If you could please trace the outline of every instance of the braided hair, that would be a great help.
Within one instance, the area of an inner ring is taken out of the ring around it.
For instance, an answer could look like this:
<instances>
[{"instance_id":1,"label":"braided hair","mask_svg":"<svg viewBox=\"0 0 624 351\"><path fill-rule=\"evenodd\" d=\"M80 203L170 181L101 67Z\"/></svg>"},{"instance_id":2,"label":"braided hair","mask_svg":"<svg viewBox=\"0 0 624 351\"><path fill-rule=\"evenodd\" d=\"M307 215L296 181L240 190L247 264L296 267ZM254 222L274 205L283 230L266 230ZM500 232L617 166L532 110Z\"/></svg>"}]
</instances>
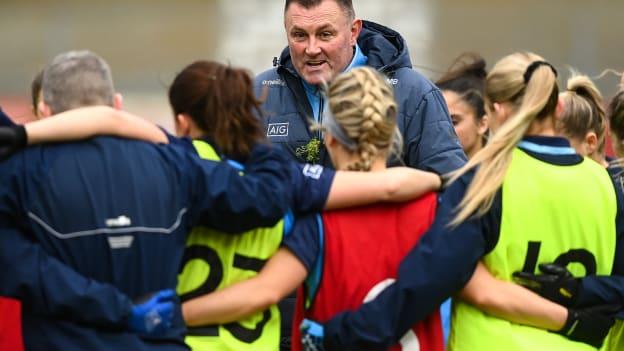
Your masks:
<instances>
[{"instance_id":1,"label":"braided hair","mask_svg":"<svg viewBox=\"0 0 624 351\"><path fill-rule=\"evenodd\" d=\"M356 142L357 146L355 151L359 156L359 160L348 166L348 170L369 171L375 158L382 154L386 156L393 152L399 153L401 142L396 123L397 106L392 89L381 74L369 67L359 67L340 75L328 85L329 108L336 122L344 131L347 137Z\"/></svg>"}]
</instances>

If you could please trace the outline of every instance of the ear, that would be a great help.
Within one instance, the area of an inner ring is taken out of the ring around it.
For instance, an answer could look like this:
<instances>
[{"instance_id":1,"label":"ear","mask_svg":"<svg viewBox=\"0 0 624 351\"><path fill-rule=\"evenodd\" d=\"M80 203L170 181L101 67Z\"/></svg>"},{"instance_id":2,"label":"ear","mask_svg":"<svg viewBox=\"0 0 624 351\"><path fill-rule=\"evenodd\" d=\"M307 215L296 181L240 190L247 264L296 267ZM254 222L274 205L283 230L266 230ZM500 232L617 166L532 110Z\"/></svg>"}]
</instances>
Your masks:
<instances>
[{"instance_id":1,"label":"ear","mask_svg":"<svg viewBox=\"0 0 624 351\"><path fill-rule=\"evenodd\" d=\"M361 19L357 18L352 21L351 26L351 31L350 44L351 46L355 46L357 42L357 38L358 38L361 32L363 24Z\"/></svg>"},{"instance_id":2,"label":"ear","mask_svg":"<svg viewBox=\"0 0 624 351\"><path fill-rule=\"evenodd\" d=\"M42 100L41 99L38 103L37 107L38 113L38 117L43 118L50 117L52 114L51 108Z\"/></svg>"},{"instance_id":3,"label":"ear","mask_svg":"<svg viewBox=\"0 0 624 351\"><path fill-rule=\"evenodd\" d=\"M555 118L559 118L559 116L561 116L564 111L565 107L563 99L560 96L557 101L557 103L555 111Z\"/></svg>"},{"instance_id":4,"label":"ear","mask_svg":"<svg viewBox=\"0 0 624 351\"><path fill-rule=\"evenodd\" d=\"M327 147L333 147L336 145L337 141L333 136L331 133L326 132L323 139L326 146Z\"/></svg>"},{"instance_id":5,"label":"ear","mask_svg":"<svg viewBox=\"0 0 624 351\"><path fill-rule=\"evenodd\" d=\"M118 110L121 110L123 106L123 96L119 93L115 93L113 97L113 107Z\"/></svg>"},{"instance_id":6,"label":"ear","mask_svg":"<svg viewBox=\"0 0 624 351\"><path fill-rule=\"evenodd\" d=\"M478 122L477 127L478 127L477 131L480 136L484 135L487 131L489 127L489 120L487 114L484 114Z\"/></svg>"},{"instance_id":7,"label":"ear","mask_svg":"<svg viewBox=\"0 0 624 351\"><path fill-rule=\"evenodd\" d=\"M185 114L179 114L175 116L175 127L176 135L180 137L186 137L190 135L191 127L191 120L189 116Z\"/></svg>"},{"instance_id":8,"label":"ear","mask_svg":"<svg viewBox=\"0 0 624 351\"><path fill-rule=\"evenodd\" d=\"M507 110L506 106L500 103L496 102L495 101L492 105L494 109L495 114L500 117L503 117L505 120L507 116Z\"/></svg>"},{"instance_id":9,"label":"ear","mask_svg":"<svg viewBox=\"0 0 624 351\"><path fill-rule=\"evenodd\" d=\"M597 136L595 132L588 132L585 137L585 142L587 146L588 155L589 154L593 154L598 148L598 140Z\"/></svg>"}]
</instances>

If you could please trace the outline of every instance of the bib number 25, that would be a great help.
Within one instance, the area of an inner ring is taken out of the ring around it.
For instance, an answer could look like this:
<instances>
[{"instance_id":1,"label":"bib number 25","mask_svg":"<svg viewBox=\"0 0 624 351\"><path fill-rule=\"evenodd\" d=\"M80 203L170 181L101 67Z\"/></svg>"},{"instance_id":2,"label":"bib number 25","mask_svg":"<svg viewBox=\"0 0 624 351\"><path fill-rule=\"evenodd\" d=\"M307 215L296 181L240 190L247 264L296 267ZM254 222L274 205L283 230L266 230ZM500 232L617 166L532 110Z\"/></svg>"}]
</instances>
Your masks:
<instances>
[{"instance_id":1,"label":"bib number 25","mask_svg":"<svg viewBox=\"0 0 624 351\"><path fill-rule=\"evenodd\" d=\"M192 245L186 249L183 260L182 269L184 269L185 265L192 260L197 259L202 261L210 267L209 274L205 281L198 287L180 296L181 300L186 301L207 294L216 290L223 279L223 264L219 256L215 250L210 247L201 245ZM251 343L259 339L265 326L271 318L271 311L268 309L263 312L262 319L256 324L254 328L248 328L238 323L234 322L220 325L230 332L233 337L242 342ZM256 258L239 254L235 254L232 266L238 269L259 272L265 264L266 260ZM199 336L219 336L219 326L215 325L207 326L188 328L188 335Z\"/></svg>"}]
</instances>

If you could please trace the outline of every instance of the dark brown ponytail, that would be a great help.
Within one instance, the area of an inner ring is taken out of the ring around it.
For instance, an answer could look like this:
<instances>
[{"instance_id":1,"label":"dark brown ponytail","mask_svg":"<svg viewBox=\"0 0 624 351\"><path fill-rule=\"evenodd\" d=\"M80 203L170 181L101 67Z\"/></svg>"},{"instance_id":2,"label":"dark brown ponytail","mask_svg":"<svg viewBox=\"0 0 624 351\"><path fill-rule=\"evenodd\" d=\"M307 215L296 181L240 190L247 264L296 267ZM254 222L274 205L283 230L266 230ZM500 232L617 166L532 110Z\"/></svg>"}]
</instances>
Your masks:
<instances>
[{"instance_id":1,"label":"dark brown ponytail","mask_svg":"<svg viewBox=\"0 0 624 351\"><path fill-rule=\"evenodd\" d=\"M184 113L189 115L196 124L224 155L230 158L239 160L244 159L249 155L254 144L264 140L264 133L259 119L261 115L260 101L254 96L252 79L246 70L231 67L212 61L196 61L188 66L176 76L169 90L169 100L175 115Z\"/></svg>"}]
</instances>

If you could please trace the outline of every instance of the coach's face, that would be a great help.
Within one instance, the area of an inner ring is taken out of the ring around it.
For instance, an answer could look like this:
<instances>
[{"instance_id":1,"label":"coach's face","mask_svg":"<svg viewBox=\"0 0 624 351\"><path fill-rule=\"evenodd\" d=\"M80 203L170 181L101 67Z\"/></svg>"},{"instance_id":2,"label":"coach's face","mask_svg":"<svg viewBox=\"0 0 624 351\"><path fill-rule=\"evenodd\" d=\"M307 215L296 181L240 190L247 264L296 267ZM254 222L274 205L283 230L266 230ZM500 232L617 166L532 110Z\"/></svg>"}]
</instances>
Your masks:
<instances>
[{"instance_id":1,"label":"coach's face","mask_svg":"<svg viewBox=\"0 0 624 351\"><path fill-rule=\"evenodd\" d=\"M290 53L295 69L307 83L315 85L330 81L347 67L352 60L354 47L362 26L361 19L354 19L333 0L324 0L317 6L307 9L295 2L291 3L285 13L285 25Z\"/></svg>"}]
</instances>

